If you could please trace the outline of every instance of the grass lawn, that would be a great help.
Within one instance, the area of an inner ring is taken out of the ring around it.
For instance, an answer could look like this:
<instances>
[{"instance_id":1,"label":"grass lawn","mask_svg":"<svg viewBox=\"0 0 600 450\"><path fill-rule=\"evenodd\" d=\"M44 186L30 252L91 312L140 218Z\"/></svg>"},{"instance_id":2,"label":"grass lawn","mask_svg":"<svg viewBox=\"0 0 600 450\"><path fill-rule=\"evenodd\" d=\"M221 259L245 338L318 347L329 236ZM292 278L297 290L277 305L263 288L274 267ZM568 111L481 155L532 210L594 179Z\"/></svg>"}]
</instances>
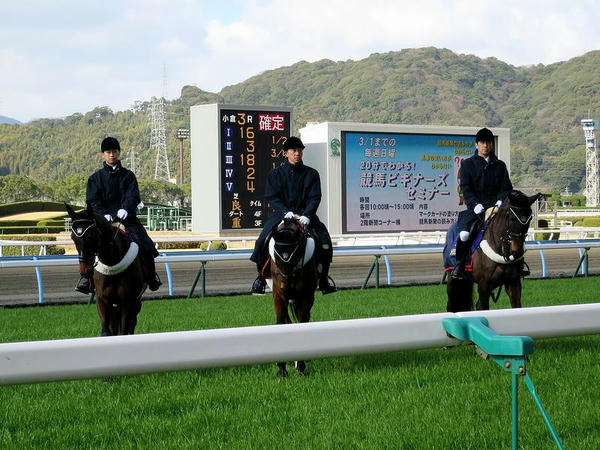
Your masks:
<instances>
[{"instance_id":1,"label":"grass lawn","mask_svg":"<svg viewBox=\"0 0 600 450\"><path fill-rule=\"evenodd\" d=\"M109 383L99 379L0 387L0 448L278 448L423 448L428 449L507 448L511 445L510 377L493 363L477 357L472 346L449 349L435 349L315 360L308 363L308 376L302 377L291 370L287 380L276 379L276 365L269 364L223 369L199 370L117 378ZM566 448L600 448L600 395L595 384L600 372L600 335L538 340L528 368L540 396ZM274 320L270 297L240 296L185 300L145 301L136 331L140 333L271 324ZM440 312L446 308L443 286L427 286L359 291L343 291L323 298L319 293L312 314L314 321ZM92 336L99 335L99 324L94 306L75 305L67 306L0 309L0 342ZM597 302L600 278L525 281L522 301L526 307ZM520 396L520 445L524 448L555 448L530 395L521 383ZM495 307L509 307L505 293Z\"/></svg>"}]
</instances>

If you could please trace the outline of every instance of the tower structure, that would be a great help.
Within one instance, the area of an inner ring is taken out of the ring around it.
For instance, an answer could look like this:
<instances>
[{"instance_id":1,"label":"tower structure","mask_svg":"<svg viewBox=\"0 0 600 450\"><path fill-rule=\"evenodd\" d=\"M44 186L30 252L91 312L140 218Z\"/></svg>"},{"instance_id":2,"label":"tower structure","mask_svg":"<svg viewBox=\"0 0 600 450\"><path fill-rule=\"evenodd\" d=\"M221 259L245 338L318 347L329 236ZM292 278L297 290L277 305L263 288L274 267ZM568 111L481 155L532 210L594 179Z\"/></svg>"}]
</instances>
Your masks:
<instances>
[{"instance_id":1,"label":"tower structure","mask_svg":"<svg viewBox=\"0 0 600 450\"><path fill-rule=\"evenodd\" d=\"M150 152L156 152L156 158L154 179L170 182L171 179L166 144L165 115L166 83L166 66L163 66L163 96L160 98L152 97L151 104L151 129Z\"/></svg>"},{"instance_id":2,"label":"tower structure","mask_svg":"<svg viewBox=\"0 0 600 450\"><path fill-rule=\"evenodd\" d=\"M595 132L598 128L598 121L591 119L583 119L581 122L584 133L586 145L586 185L585 190L586 206L591 207L598 207L600 203L598 172L598 154L596 137Z\"/></svg>"},{"instance_id":3,"label":"tower structure","mask_svg":"<svg viewBox=\"0 0 600 450\"><path fill-rule=\"evenodd\" d=\"M127 167L128 169L135 173L136 171L136 152L133 146L127 155L126 159Z\"/></svg>"}]
</instances>

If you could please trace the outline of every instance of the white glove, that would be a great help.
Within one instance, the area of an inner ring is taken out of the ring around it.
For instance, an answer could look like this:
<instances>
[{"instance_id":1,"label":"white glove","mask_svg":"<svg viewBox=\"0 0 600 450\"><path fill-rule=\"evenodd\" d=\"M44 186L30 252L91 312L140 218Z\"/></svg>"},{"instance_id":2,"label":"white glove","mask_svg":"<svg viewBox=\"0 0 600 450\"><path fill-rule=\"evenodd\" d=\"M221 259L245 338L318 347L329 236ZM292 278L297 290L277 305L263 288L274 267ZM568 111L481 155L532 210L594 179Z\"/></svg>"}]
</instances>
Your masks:
<instances>
[{"instance_id":1,"label":"white glove","mask_svg":"<svg viewBox=\"0 0 600 450\"><path fill-rule=\"evenodd\" d=\"M495 204L496 207L500 207L502 204L503 203L502 200L498 200Z\"/></svg>"},{"instance_id":2,"label":"white glove","mask_svg":"<svg viewBox=\"0 0 600 450\"><path fill-rule=\"evenodd\" d=\"M301 216L299 219L299 221L303 226L307 226L310 222L310 220L309 218L305 216Z\"/></svg>"},{"instance_id":3,"label":"white glove","mask_svg":"<svg viewBox=\"0 0 600 450\"><path fill-rule=\"evenodd\" d=\"M124 220L127 218L128 214L128 212L124 209L119 209L117 212L117 217L122 220Z\"/></svg>"},{"instance_id":4,"label":"white glove","mask_svg":"<svg viewBox=\"0 0 600 450\"><path fill-rule=\"evenodd\" d=\"M284 218L289 220L293 219L294 215L294 213L290 211L288 212L284 215Z\"/></svg>"},{"instance_id":5,"label":"white glove","mask_svg":"<svg viewBox=\"0 0 600 450\"><path fill-rule=\"evenodd\" d=\"M108 214L104 215L104 216L107 221L112 222L113 219L111 215L109 214Z\"/></svg>"},{"instance_id":6,"label":"white glove","mask_svg":"<svg viewBox=\"0 0 600 450\"><path fill-rule=\"evenodd\" d=\"M484 210L484 208L482 204L477 204L474 208L474 213L478 215L481 214Z\"/></svg>"}]
</instances>

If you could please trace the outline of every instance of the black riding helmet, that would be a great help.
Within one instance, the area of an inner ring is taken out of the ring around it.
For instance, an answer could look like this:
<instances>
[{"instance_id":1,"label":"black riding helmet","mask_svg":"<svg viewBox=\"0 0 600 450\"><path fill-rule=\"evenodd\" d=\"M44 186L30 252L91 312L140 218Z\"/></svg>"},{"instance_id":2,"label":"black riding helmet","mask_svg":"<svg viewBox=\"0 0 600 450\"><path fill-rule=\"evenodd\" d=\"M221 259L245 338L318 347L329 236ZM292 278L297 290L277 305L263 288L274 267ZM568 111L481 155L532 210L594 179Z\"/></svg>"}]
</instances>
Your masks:
<instances>
[{"instance_id":1,"label":"black riding helmet","mask_svg":"<svg viewBox=\"0 0 600 450\"><path fill-rule=\"evenodd\" d=\"M285 152L286 151L290 149L304 149L305 147L301 140L297 137L293 136L290 136L286 141L283 147Z\"/></svg>"},{"instance_id":2,"label":"black riding helmet","mask_svg":"<svg viewBox=\"0 0 600 450\"><path fill-rule=\"evenodd\" d=\"M475 138L476 142L493 142L494 140L494 136L492 132L487 128L481 128L477 133Z\"/></svg>"}]
</instances>

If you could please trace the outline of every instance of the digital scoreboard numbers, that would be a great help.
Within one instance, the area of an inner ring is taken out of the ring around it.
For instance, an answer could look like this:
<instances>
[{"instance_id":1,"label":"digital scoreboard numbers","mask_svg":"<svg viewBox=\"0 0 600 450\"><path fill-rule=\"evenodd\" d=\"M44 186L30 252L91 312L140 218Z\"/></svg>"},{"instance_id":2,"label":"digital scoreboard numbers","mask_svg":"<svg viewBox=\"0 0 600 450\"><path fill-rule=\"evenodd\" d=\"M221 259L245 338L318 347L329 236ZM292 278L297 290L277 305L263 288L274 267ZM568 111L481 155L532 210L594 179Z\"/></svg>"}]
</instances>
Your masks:
<instances>
[{"instance_id":1,"label":"digital scoreboard numbers","mask_svg":"<svg viewBox=\"0 0 600 450\"><path fill-rule=\"evenodd\" d=\"M221 190L222 230L249 229L262 229L269 213L269 208L264 198L267 176L270 170L284 162L283 146L290 134L291 128L291 111L271 111L228 109L220 109Z\"/></svg>"}]
</instances>

